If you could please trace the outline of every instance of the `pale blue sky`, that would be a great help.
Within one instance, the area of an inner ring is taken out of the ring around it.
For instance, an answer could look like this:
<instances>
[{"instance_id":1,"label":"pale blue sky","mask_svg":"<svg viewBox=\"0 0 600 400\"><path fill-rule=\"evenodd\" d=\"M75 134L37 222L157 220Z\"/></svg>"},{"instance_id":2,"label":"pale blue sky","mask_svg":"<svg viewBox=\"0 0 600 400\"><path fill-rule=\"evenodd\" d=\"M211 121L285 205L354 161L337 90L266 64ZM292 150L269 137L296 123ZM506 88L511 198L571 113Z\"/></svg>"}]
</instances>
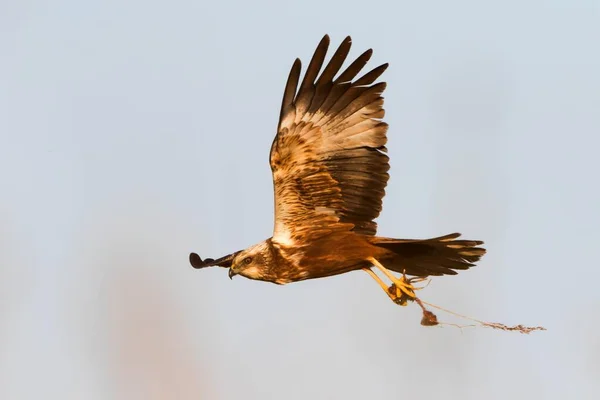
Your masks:
<instances>
[{"instance_id":1,"label":"pale blue sky","mask_svg":"<svg viewBox=\"0 0 600 400\"><path fill-rule=\"evenodd\" d=\"M600 160L600 5L598 1L415 2L306 1L302 2L100 1L0 2L0 324L0 399L126 399L177 398L241 399L374 398L548 399L600 397L600 304L598 251L600 239ZM353 36L353 56L372 46L372 68L386 61L391 65L384 75L391 175L379 225L382 236L428 237L459 231L468 238L485 240L489 252L478 267L454 277L436 278L421 295L424 299L485 320L545 325L549 331L526 336L483 329L421 328L418 307L395 307L367 275L359 272L281 287L242 279L229 280L224 270L193 271L186 258L191 250L205 257L219 257L269 237L272 229L272 184L267 158L276 125L283 87L293 60L299 56L306 63L325 32L336 46L348 34Z\"/></svg>"}]
</instances>

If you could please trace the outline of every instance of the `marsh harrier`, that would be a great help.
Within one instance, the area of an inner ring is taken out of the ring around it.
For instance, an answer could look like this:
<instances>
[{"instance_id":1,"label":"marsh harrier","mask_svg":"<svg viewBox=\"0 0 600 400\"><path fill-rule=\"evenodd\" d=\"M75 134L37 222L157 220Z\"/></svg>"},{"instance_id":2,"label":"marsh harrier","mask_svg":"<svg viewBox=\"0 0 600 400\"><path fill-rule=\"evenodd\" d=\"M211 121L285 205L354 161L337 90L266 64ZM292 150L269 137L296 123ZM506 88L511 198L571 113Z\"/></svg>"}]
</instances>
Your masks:
<instances>
[{"instance_id":1,"label":"marsh harrier","mask_svg":"<svg viewBox=\"0 0 600 400\"><path fill-rule=\"evenodd\" d=\"M434 275L453 275L474 265L485 252L480 241L458 239L461 234L455 233L429 239L398 239L376 236L377 223L373 220L379 216L388 179L389 161L386 146L388 125L383 121L384 114L382 94L386 86L385 82L374 83L389 65L384 63L359 77L360 72L373 54L370 48L340 73L341 68L349 53L352 38L346 37L322 70L330 41L327 34L320 42L300 84L301 63L298 58L294 62L285 87L277 132L270 150L270 163L274 185L275 207L274 231L272 237L248 248L216 260L210 259L203 260L195 253L190 254L190 263L196 268L215 266L228 268L230 277L241 275L247 278L281 284L336 275L361 269L373 277L393 301L403 304L415 297L413 282ZM389 286L372 269L378 270L392 282ZM403 275L397 277L392 271Z\"/></svg>"}]
</instances>

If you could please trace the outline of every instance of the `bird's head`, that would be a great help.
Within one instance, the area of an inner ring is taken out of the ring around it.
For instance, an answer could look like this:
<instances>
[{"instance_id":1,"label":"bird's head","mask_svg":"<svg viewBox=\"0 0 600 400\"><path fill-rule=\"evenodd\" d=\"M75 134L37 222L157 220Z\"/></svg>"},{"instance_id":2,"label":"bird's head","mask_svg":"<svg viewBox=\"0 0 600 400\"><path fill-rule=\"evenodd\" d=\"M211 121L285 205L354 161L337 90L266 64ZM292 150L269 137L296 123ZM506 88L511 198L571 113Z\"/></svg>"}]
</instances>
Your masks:
<instances>
[{"instance_id":1,"label":"bird's head","mask_svg":"<svg viewBox=\"0 0 600 400\"><path fill-rule=\"evenodd\" d=\"M232 264L229 270L229 277L232 278L233 276L238 274L250 279L261 279L265 274L268 268L268 262L270 253L268 243L264 241L237 253L233 260Z\"/></svg>"}]
</instances>

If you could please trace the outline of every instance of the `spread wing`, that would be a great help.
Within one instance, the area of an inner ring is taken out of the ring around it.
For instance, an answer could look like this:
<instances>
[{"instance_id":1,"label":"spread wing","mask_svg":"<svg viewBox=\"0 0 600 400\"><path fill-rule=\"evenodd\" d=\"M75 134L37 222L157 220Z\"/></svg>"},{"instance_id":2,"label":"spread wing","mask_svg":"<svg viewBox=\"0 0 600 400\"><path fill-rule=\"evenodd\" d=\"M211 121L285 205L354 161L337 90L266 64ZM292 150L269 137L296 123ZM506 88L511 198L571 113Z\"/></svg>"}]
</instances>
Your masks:
<instances>
[{"instance_id":1,"label":"spread wing","mask_svg":"<svg viewBox=\"0 0 600 400\"><path fill-rule=\"evenodd\" d=\"M377 226L374 220L380 213L388 179L389 159L385 152L387 124L381 120L384 116L382 93L387 85L383 82L373 83L385 70L389 64L384 64L355 79L372 55L372 50L368 50L361 55L335 79L350 50L352 38L346 37L319 76L329 45L327 34L319 43L298 90L301 67L299 58L293 64L284 92L277 135L272 144L270 158L275 194L275 222L273 240L286 245L294 245L313 240L335 231L352 231L366 235L375 235Z\"/></svg>"}]
</instances>

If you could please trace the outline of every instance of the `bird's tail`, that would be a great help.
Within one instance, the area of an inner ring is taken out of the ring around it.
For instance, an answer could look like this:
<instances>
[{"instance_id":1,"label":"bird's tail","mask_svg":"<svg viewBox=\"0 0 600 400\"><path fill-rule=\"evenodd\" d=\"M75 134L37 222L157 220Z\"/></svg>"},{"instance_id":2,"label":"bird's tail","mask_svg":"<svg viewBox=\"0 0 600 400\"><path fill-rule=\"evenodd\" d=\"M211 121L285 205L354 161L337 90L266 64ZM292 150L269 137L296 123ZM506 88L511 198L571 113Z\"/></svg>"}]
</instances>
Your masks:
<instances>
[{"instance_id":1,"label":"bird's tail","mask_svg":"<svg viewBox=\"0 0 600 400\"><path fill-rule=\"evenodd\" d=\"M396 239L377 237L372 237L372 243L376 246L387 250L385 259L380 260L387 269L412 276L451 275L457 274L456 270L465 270L473 266L487 251L478 245L483 245L483 241L471 240L457 240L460 236L459 232L447 235L424 240L414 239Z\"/></svg>"}]
</instances>

